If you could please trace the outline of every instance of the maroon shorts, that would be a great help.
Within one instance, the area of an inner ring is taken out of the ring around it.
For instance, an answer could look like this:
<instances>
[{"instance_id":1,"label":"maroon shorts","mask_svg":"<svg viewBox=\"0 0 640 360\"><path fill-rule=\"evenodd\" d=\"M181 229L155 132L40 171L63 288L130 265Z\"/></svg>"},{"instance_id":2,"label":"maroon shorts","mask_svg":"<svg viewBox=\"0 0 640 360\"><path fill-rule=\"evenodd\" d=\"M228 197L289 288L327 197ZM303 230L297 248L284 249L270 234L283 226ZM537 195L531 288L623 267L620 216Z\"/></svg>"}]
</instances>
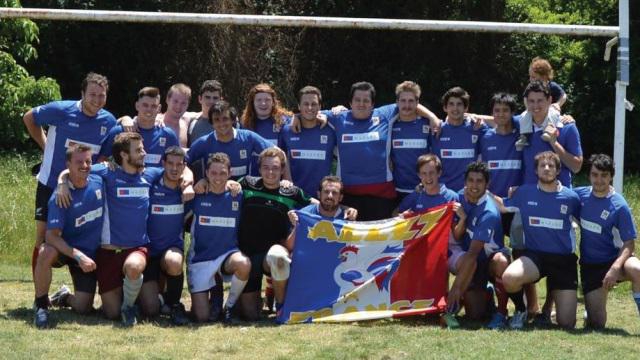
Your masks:
<instances>
[{"instance_id":1,"label":"maroon shorts","mask_svg":"<svg viewBox=\"0 0 640 360\"><path fill-rule=\"evenodd\" d=\"M135 247L130 249L116 250L106 249L102 248L98 249L96 257L96 264L97 280L99 289L98 293L103 294L112 290L122 287L124 277L123 266L128 256L133 253L138 253L146 258L148 251L146 247Z\"/></svg>"}]
</instances>

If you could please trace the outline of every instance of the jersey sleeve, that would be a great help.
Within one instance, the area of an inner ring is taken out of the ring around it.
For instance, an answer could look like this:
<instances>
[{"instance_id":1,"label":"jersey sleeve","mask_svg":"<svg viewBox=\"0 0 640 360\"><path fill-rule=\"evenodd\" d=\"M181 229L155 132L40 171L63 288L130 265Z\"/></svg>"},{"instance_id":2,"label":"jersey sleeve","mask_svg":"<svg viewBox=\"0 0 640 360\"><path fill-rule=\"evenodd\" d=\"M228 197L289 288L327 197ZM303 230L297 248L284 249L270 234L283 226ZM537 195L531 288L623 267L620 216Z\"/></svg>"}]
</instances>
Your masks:
<instances>
[{"instance_id":1,"label":"jersey sleeve","mask_svg":"<svg viewBox=\"0 0 640 360\"><path fill-rule=\"evenodd\" d=\"M616 221L614 225L617 229L621 240L625 242L634 240L637 236L637 234L631 211L626 203L619 207Z\"/></svg>"},{"instance_id":2,"label":"jersey sleeve","mask_svg":"<svg viewBox=\"0 0 640 360\"><path fill-rule=\"evenodd\" d=\"M401 202L398 209L399 212L403 212L407 210L413 210L415 207L417 199L417 193L414 191L405 197Z\"/></svg>"},{"instance_id":3,"label":"jersey sleeve","mask_svg":"<svg viewBox=\"0 0 640 360\"><path fill-rule=\"evenodd\" d=\"M191 165L195 162L203 158L206 154L206 141L208 138L206 135L197 139L192 145L187 152L185 160L187 164Z\"/></svg>"},{"instance_id":4,"label":"jersey sleeve","mask_svg":"<svg viewBox=\"0 0 640 360\"><path fill-rule=\"evenodd\" d=\"M574 124L570 124L565 127L566 135L564 143L562 144L566 151L575 156L581 156L583 155L580 136L578 129Z\"/></svg>"},{"instance_id":5,"label":"jersey sleeve","mask_svg":"<svg viewBox=\"0 0 640 360\"><path fill-rule=\"evenodd\" d=\"M179 142L177 137L175 133L171 128L167 127L164 128L167 138L166 148L173 146L179 146Z\"/></svg>"},{"instance_id":6,"label":"jersey sleeve","mask_svg":"<svg viewBox=\"0 0 640 360\"><path fill-rule=\"evenodd\" d=\"M296 209L299 209L310 204L311 202L311 197L304 193L304 191L300 188L299 187L297 193L295 197L296 205Z\"/></svg>"},{"instance_id":7,"label":"jersey sleeve","mask_svg":"<svg viewBox=\"0 0 640 360\"><path fill-rule=\"evenodd\" d=\"M142 172L142 177L150 183L152 184L159 180L163 175L164 173L164 169L160 167L145 167L143 174Z\"/></svg>"},{"instance_id":8,"label":"jersey sleeve","mask_svg":"<svg viewBox=\"0 0 640 360\"><path fill-rule=\"evenodd\" d=\"M389 121L393 118L392 117L398 113L398 109L397 105L395 103L391 104L385 105L375 109L378 112L379 116L383 117Z\"/></svg>"},{"instance_id":9,"label":"jersey sleeve","mask_svg":"<svg viewBox=\"0 0 640 360\"><path fill-rule=\"evenodd\" d=\"M271 142L267 140L258 134L254 132L250 132L251 141L252 145L252 149L251 149L253 153L259 154L264 150L266 149L274 146Z\"/></svg>"},{"instance_id":10,"label":"jersey sleeve","mask_svg":"<svg viewBox=\"0 0 640 360\"><path fill-rule=\"evenodd\" d=\"M55 229L64 229L66 210L61 208L56 204L55 199L57 192L54 192L48 202L48 209L47 228L48 230Z\"/></svg>"},{"instance_id":11,"label":"jersey sleeve","mask_svg":"<svg viewBox=\"0 0 640 360\"><path fill-rule=\"evenodd\" d=\"M110 171L108 167L104 164L102 163L98 163L100 164L95 164L91 166L91 174L94 174L99 176L103 178L108 175Z\"/></svg>"},{"instance_id":12,"label":"jersey sleeve","mask_svg":"<svg viewBox=\"0 0 640 360\"><path fill-rule=\"evenodd\" d=\"M109 157L112 156L112 149L114 140L116 136L122 132L123 132L123 130L121 126L114 126L109 132L107 136L104 140L101 146L99 154L101 156Z\"/></svg>"},{"instance_id":13,"label":"jersey sleeve","mask_svg":"<svg viewBox=\"0 0 640 360\"><path fill-rule=\"evenodd\" d=\"M512 195L512 196L507 198L503 198L504 207L506 208L508 212L519 212L520 205L520 201L522 194L522 187L518 187Z\"/></svg>"},{"instance_id":14,"label":"jersey sleeve","mask_svg":"<svg viewBox=\"0 0 640 360\"><path fill-rule=\"evenodd\" d=\"M564 89L557 83L553 81L549 82L549 89L552 96L553 101L555 102L559 101L561 97L565 94L565 93Z\"/></svg>"},{"instance_id":15,"label":"jersey sleeve","mask_svg":"<svg viewBox=\"0 0 640 360\"><path fill-rule=\"evenodd\" d=\"M493 238L496 226L497 226L497 217L493 215L488 211L484 211L480 218L477 222L477 225L473 234L472 240L480 241L484 243L489 243Z\"/></svg>"},{"instance_id":16,"label":"jersey sleeve","mask_svg":"<svg viewBox=\"0 0 640 360\"><path fill-rule=\"evenodd\" d=\"M43 105L35 107L32 112L35 122L38 126L49 125L57 125L61 123L64 119L66 115L62 107L61 102L50 102L50 103Z\"/></svg>"}]
</instances>

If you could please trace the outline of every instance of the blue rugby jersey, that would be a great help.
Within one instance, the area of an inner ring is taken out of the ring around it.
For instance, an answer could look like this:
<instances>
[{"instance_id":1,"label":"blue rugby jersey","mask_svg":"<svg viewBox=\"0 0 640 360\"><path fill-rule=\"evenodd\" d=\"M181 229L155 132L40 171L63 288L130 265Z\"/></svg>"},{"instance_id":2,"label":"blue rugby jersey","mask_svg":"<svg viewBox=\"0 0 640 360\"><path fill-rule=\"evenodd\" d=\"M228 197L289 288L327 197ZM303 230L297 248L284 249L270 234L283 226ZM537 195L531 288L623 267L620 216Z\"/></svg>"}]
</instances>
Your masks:
<instances>
[{"instance_id":1,"label":"blue rugby jersey","mask_svg":"<svg viewBox=\"0 0 640 360\"><path fill-rule=\"evenodd\" d=\"M407 210L410 210L414 212L419 212L433 207L451 202L459 202L459 194L449 189L443 184L441 184L439 193L435 195L429 195L423 190L419 192L415 191L405 197L399 206L399 212L403 212Z\"/></svg>"},{"instance_id":2,"label":"blue rugby jersey","mask_svg":"<svg viewBox=\"0 0 640 360\"><path fill-rule=\"evenodd\" d=\"M506 135L498 134L495 129L491 129L487 130L480 140L481 157L483 162L487 163L490 173L489 191L501 197L506 197L508 194L508 189L513 186L518 186L522 184L522 151L518 151L515 146L515 142L518 140L519 134L518 130L514 128L512 132Z\"/></svg>"},{"instance_id":3,"label":"blue rugby jersey","mask_svg":"<svg viewBox=\"0 0 640 360\"><path fill-rule=\"evenodd\" d=\"M487 259L492 254L505 248L504 243L504 237L503 233L500 213L493 199L487 193L479 199L477 204L473 204L467 201L464 195L464 190L461 190L459 194L460 202L467 216L465 221L466 231L462 240L462 247L464 251L468 251L473 240L484 242L484 251L479 254L478 259Z\"/></svg>"},{"instance_id":4,"label":"blue rugby jersey","mask_svg":"<svg viewBox=\"0 0 640 360\"><path fill-rule=\"evenodd\" d=\"M138 128L138 133L143 137L143 145L146 153L144 161L146 166L155 167L162 167L161 160L165 150L171 146L178 146L179 144L177 137L172 129L168 127L153 126L155 127L148 129ZM112 156L112 148L115 137L125 131L121 125L115 127L111 130L100 151L100 155L107 157Z\"/></svg>"},{"instance_id":5,"label":"blue rugby jersey","mask_svg":"<svg viewBox=\"0 0 640 360\"><path fill-rule=\"evenodd\" d=\"M276 125L274 119L271 117L267 119L256 119L254 132L256 133L269 142L273 146L278 146L280 135L284 126L291 123L291 118L286 116L283 117L283 122L280 126ZM252 160L250 172L250 176L259 176L259 166L258 162L259 156L259 152L254 152L252 155Z\"/></svg>"},{"instance_id":6,"label":"blue rugby jersey","mask_svg":"<svg viewBox=\"0 0 640 360\"><path fill-rule=\"evenodd\" d=\"M310 204L297 211L303 212L321 217L321 218L329 220L338 219L342 219L344 215L343 214L343 210L339 207L333 217L326 217L321 214L319 208L320 204Z\"/></svg>"},{"instance_id":7,"label":"blue rugby jersey","mask_svg":"<svg viewBox=\"0 0 640 360\"><path fill-rule=\"evenodd\" d=\"M398 119L393 123L392 130L392 136L391 159L393 166L393 178L396 189L396 191L404 193L411 193L420 182L416 169L416 165L418 157L429 152L430 148L429 138L430 131L429 120L421 117L419 117L411 121L402 121Z\"/></svg>"},{"instance_id":8,"label":"blue rugby jersey","mask_svg":"<svg viewBox=\"0 0 640 360\"><path fill-rule=\"evenodd\" d=\"M183 231L184 223L185 206L182 201L182 193L180 188L172 189L164 185L164 180L161 178L153 184L150 191L150 201L149 218L147 224L147 231L150 241L148 247L150 256L158 256L171 247L176 247L183 251L184 245Z\"/></svg>"}]
</instances>

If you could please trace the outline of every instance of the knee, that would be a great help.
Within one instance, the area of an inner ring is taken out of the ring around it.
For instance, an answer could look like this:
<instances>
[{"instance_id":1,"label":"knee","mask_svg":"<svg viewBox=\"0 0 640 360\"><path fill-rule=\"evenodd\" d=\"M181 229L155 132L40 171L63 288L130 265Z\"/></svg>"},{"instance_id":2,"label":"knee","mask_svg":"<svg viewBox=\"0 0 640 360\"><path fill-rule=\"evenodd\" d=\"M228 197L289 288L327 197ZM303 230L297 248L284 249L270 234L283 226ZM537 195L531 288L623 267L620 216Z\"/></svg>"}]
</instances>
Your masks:
<instances>
[{"instance_id":1,"label":"knee","mask_svg":"<svg viewBox=\"0 0 640 360\"><path fill-rule=\"evenodd\" d=\"M269 266L272 278L276 281L284 281L288 279L289 275L290 266L291 260L289 257L288 251L283 247L279 245L273 245L269 250L266 257L266 260Z\"/></svg>"},{"instance_id":2,"label":"knee","mask_svg":"<svg viewBox=\"0 0 640 360\"><path fill-rule=\"evenodd\" d=\"M625 264L624 269L626 274L633 284L640 284L640 266L637 261L632 262L628 260Z\"/></svg>"},{"instance_id":3,"label":"knee","mask_svg":"<svg viewBox=\"0 0 640 360\"><path fill-rule=\"evenodd\" d=\"M128 259L124 265L124 272L127 277L134 280L139 278L142 274L145 268L146 264L144 260L135 259L133 260Z\"/></svg>"},{"instance_id":4,"label":"knee","mask_svg":"<svg viewBox=\"0 0 640 360\"><path fill-rule=\"evenodd\" d=\"M183 269L182 268L182 257L180 256L172 256L170 257L166 257L164 262L165 268L165 272L170 276L177 276L181 274L182 274Z\"/></svg>"},{"instance_id":5,"label":"knee","mask_svg":"<svg viewBox=\"0 0 640 360\"><path fill-rule=\"evenodd\" d=\"M505 289L509 292L513 292L519 290L520 285L518 277L514 274L507 270L502 274L501 279Z\"/></svg>"},{"instance_id":6,"label":"knee","mask_svg":"<svg viewBox=\"0 0 640 360\"><path fill-rule=\"evenodd\" d=\"M236 276L241 277L239 278L245 279L249 277L251 270L251 266L252 266L251 262L249 258L245 256L240 257L237 262L236 272Z\"/></svg>"},{"instance_id":7,"label":"knee","mask_svg":"<svg viewBox=\"0 0 640 360\"><path fill-rule=\"evenodd\" d=\"M120 316L120 309L117 307L112 307L104 306L103 304L103 309L102 309L104 314L107 319L114 320L118 319Z\"/></svg>"},{"instance_id":8,"label":"knee","mask_svg":"<svg viewBox=\"0 0 640 360\"><path fill-rule=\"evenodd\" d=\"M73 310L77 313L82 315L86 315L90 313L93 309L93 305L92 302L87 301L85 302L78 303L73 305Z\"/></svg>"},{"instance_id":9,"label":"knee","mask_svg":"<svg viewBox=\"0 0 640 360\"><path fill-rule=\"evenodd\" d=\"M52 246L47 244L43 244L40 248L37 261L38 264L51 266L58 256L58 251Z\"/></svg>"}]
</instances>

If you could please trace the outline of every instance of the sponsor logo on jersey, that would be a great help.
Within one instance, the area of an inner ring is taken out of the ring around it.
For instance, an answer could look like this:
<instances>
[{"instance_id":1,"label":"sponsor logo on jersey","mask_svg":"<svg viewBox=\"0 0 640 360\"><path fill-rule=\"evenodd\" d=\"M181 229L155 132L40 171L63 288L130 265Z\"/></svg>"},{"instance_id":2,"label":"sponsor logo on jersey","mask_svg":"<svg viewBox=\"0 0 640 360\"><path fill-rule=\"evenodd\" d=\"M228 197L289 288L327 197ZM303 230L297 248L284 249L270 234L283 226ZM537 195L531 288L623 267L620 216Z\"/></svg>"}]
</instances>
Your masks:
<instances>
[{"instance_id":1,"label":"sponsor logo on jersey","mask_svg":"<svg viewBox=\"0 0 640 360\"><path fill-rule=\"evenodd\" d=\"M102 194L101 189L96 189L95 191L95 195L98 200L102 199Z\"/></svg>"},{"instance_id":2,"label":"sponsor logo on jersey","mask_svg":"<svg viewBox=\"0 0 640 360\"><path fill-rule=\"evenodd\" d=\"M74 122L69 122L68 125L72 127L78 128L81 126L78 123Z\"/></svg>"},{"instance_id":3,"label":"sponsor logo on jersey","mask_svg":"<svg viewBox=\"0 0 640 360\"><path fill-rule=\"evenodd\" d=\"M488 165L490 170L520 170L521 168L521 160L491 160L493 161L488 161Z\"/></svg>"},{"instance_id":4,"label":"sponsor logo on jersey","mask_svg":"<svg viewBox=\"0 0 640 360\"><path fill-rule=\"evenodd\" d=\"M101 147L102 146L89 143L71 139L67 139L65 142L65 148L69 148L72 146L81 144L90 147L93 153L94 154L98 154L100 151Z\"/></svg>"},{"instance_id":5,"label":"sponsor logo on jersey","mask_svg":"<svg viewBox=\"0 0 640 360\"><path fill-rule=\"evenodd\" d=\"M538 203L534 201L529 201L528 200L527 205L534 206L538 206Z\"/></svg>"},{"instance_id":6,"label":"sponsor logo on jersey","mask_svg":"<svg viewBox=\"0 0 640 360\"><path fill-rule=\"evenodd\" d=\"M533 227L539 227L557 230L563 229L564 220L560 219L554 219L541 217L537 217L529 216L529 225Z\"/></svg>"},{"instance_id":7,"label":"sponsor logo on jersey","mask_svg":"<svg viewBox=\"0 0 640 360\"><path fill-rule=\"evenodd\" d=\"M118 198L141 197L148 197L148 191L149 189L145 187L118 187L116 188L117 196Z\"/></svg>"},{"instance_id":8,"label":"sponsor logo on jersey","mask_svg":"<svg viewBox=\"0 0 640 360\"><path fill-rule=\"evenodd\" d=\"M497 146L490 146L486 149L489 151L493 151L497 150Z\"/></svg>"},{"instance_id":9,"label":"sponsor logo on jersey","mask_svg":"<svg viewBox=\"0 0 640 360\"><path fill-rule=\"evenodd\" d=\"M159 164L161 160L161 155L157 154L151 154L147 153L144 158L144 162L147 164Z\"/></svg>"},{"instance_id":10,"label":"sponsor logo on jersey","mask_svg":"<svg viewBox=\"0 0 640 360\"><path fill-rule=\"evenodd\" d=\"M610 213L609 211L605 210L603 210L600 216L601 219L606 220L608 217Z\"/></svg>"},{"instance_id":11,"label":"sponsor logo on jersey","mask_svg":"<svg viewBox=\"0 0 640 360\"><path fill-rule=\"evenodd\" d=\"M239 152L239 155L241 159L246 159L247 157L247 151L245 149L241 149Z\"/></svg>"},{"instance_id":12,"label":"sponsor logo on jersey","mask_svg":"<svg viewBox=\"0 0 640 360\"><path fill-rule=\"evenodd\" d=\"M443 141L449 141L451 140L450 137L440 137L440 139L438 140Z\"/></svg>"},{"instance_id":13,"label":"sponsor logo on jersey","mask_svg":"<svg viewBox=\"0 0 640 360\"><path fill-rule=\"evenodd\" d=\"M230 175L235 177L245 175L247 172L247 167L245 166L240 166L236 167L231 167Z\"/></svg>"},{"instance_id":14,"label":"sponsor logo on jersey","mask_svg":"<svg viewBox=\"0 0 640 360\"><path fill-rule=\"evenodd\" d=\"M152 214L159 215L172 215L183 214L184 212L184 205L182 204L164 205L157 204L153 204L151 207L152 211L151 210Z\"/></svg>"},{"instance_id":15,"label":"sponsor logo on jersey","mask_svg":"<svg viewBox=\"0 0 640 360\"><path fill-rule=\"evenodd\" d=\"M372 118L372 123L375 127L376 126L380 123L380 118L377 116L373 117Z\"/></svg>"},{"instance_id":16,"label":"sponsor logo on jersey","mask_svg":"<svg viewBox=\"0 0 640 360\"><path fill-rule=\"evenodd\" d=\"M160 137L159 140L159 146L164 147L166 146L166 137Z\"/></svg>"},{"instance_id":17,"label":"sponsor logo on jersey","mask_svg":"<svg viewBox=\"0 0 640 360\"><path fill-rule=\"evenodd\" d=\"M300 137L291 137L290 140L293 141L299 141L300 139Z\"/></svg>"},{"instance_id":18,"label":"sponsor logo on jersey","mask_svg":"<svg viewBox=\"0 0 640 360\"><path fill-rule=\"evenodd\" d=\"M97 209L90 211L83 215L75 219L75 227L79 227L83 225L88 222L90 222L102 216L102 207L97 208Z\"/></svg>"},{"instance_id":19,"label":"sponsor logo on jersey","mask_svg":"<svg viewBox=\"0 0 640 360\"><path fill-rule=\"evenodd\" d=\"M475 150L473 149L441 149L441 158L455 159L474 158L475 158Z\"/></svg>"},{"instance_id":20,"label":"sponsor logo on jersey","mask_svg":"<svg viewBox=\"0 0 640 360\"><path fill-rule=\"evenodd\" d=\"M223 227L232 228L236 226L236 218L217 217L213 217L200 215L198 219L199 224L204 226L219 227Z\"/></svg>"},{"instance_id":21,"label":"sponsor logo on jersey","mask_svg":"<svg viewBox=\"0 0 640 360\"><path fill-rule=\"evenodd\" d=\"M602 233L602 229L601 225L598 224L584 219L580 219L580 224L583 229L597 234L601 234Z\"/></svg>"},{"instance_id":22,"label":"sponsor logo on jersey","mask_svg":"<svg viewBox=\"0 0 640 360\"><path fill-rule=\"evenodd\" d=\"M103 126L101 126L100 129L100 135L105 135L107 131L107 127Z\"/></svg>"},{"instance_id":23,"label":"sponsor logo on jersey","mask_svg":"<svg viewBox=\"0 0 640 360\"><path fill-rule=\"evenodd\" d=\"M425 149L427 146L427 140L425 139L396 139L398 140L393 140L392 144L394 149Z\"/></svg>"},{"instance_id":24,"label":"sponsor logo on jersey","mask_svg":"<svg viewBox=\"0 0 640 360\"><path fill-rule=\"evenodd\" d=\"M323 150L304 150L292 149L291 152L291 157L294 159L317 160L325 160L326 158L326 152Z\"/></svg>"},{"instance_id":25,"label":"sponsor logo on jersey","mask_svg":"<svg viewBox=\"0 0 640 360\"><path fill-rule=\"evenodd\" d=\"M328 136L326 135L321 135L320 138L320 143L323 144L327 144L328 142Z\"/></svg>"},{"instance_id":26,"label":"sponsor logo on jersey","mask_svg":"<svg viewBox=\"0 0 640 360\"><path fill-rule=\"evenodd\" d=\"M206 202L202 202L200 205L204 207L210 207L213 205L210 203Z\"/></svg>"},{"instance_id":27,"label":"sponsor logo on jersey","mask_svg":"<svg viewBox=\"0 0 640 360\"><path fill-rule=\"evenodd\" d=\"M82 206L83 203L80 201L76 203L72 206L75 208Z\"/></svg>"},{"instance_id":28,"label":"sponsor logo on jersey","mask_svg":"<svg viewBox=\"0 0 640 360\"><path fill-rule=\"evenodd\" d=\"M239 202L237 201L232 201L232 211L238 211L239 209Z\"/></svg>"},{"instance_id":29,"label":"sponsor logo on jersey","mask_svg":"<svg viewBox=\"0 0 640 360\"><path fill-rule=\"evenodd\" d=\"M564 204L561 204L560 209L560 211L562 214L566 214L568 210L568 206Z\"/></svg>"},{"instance_id":30,"label":"sponsor logo on jersey","mask_svg":"<svg viewBox=\"0 0 640 360\"><path fill-rule=\"evenodd\" d=\"M354 143L371 142L380 140L380 137L378 132L368 132L370 133L352 134L343 134L342 137L342 142L345 143Z\"/></svg>"}]
</instances>

